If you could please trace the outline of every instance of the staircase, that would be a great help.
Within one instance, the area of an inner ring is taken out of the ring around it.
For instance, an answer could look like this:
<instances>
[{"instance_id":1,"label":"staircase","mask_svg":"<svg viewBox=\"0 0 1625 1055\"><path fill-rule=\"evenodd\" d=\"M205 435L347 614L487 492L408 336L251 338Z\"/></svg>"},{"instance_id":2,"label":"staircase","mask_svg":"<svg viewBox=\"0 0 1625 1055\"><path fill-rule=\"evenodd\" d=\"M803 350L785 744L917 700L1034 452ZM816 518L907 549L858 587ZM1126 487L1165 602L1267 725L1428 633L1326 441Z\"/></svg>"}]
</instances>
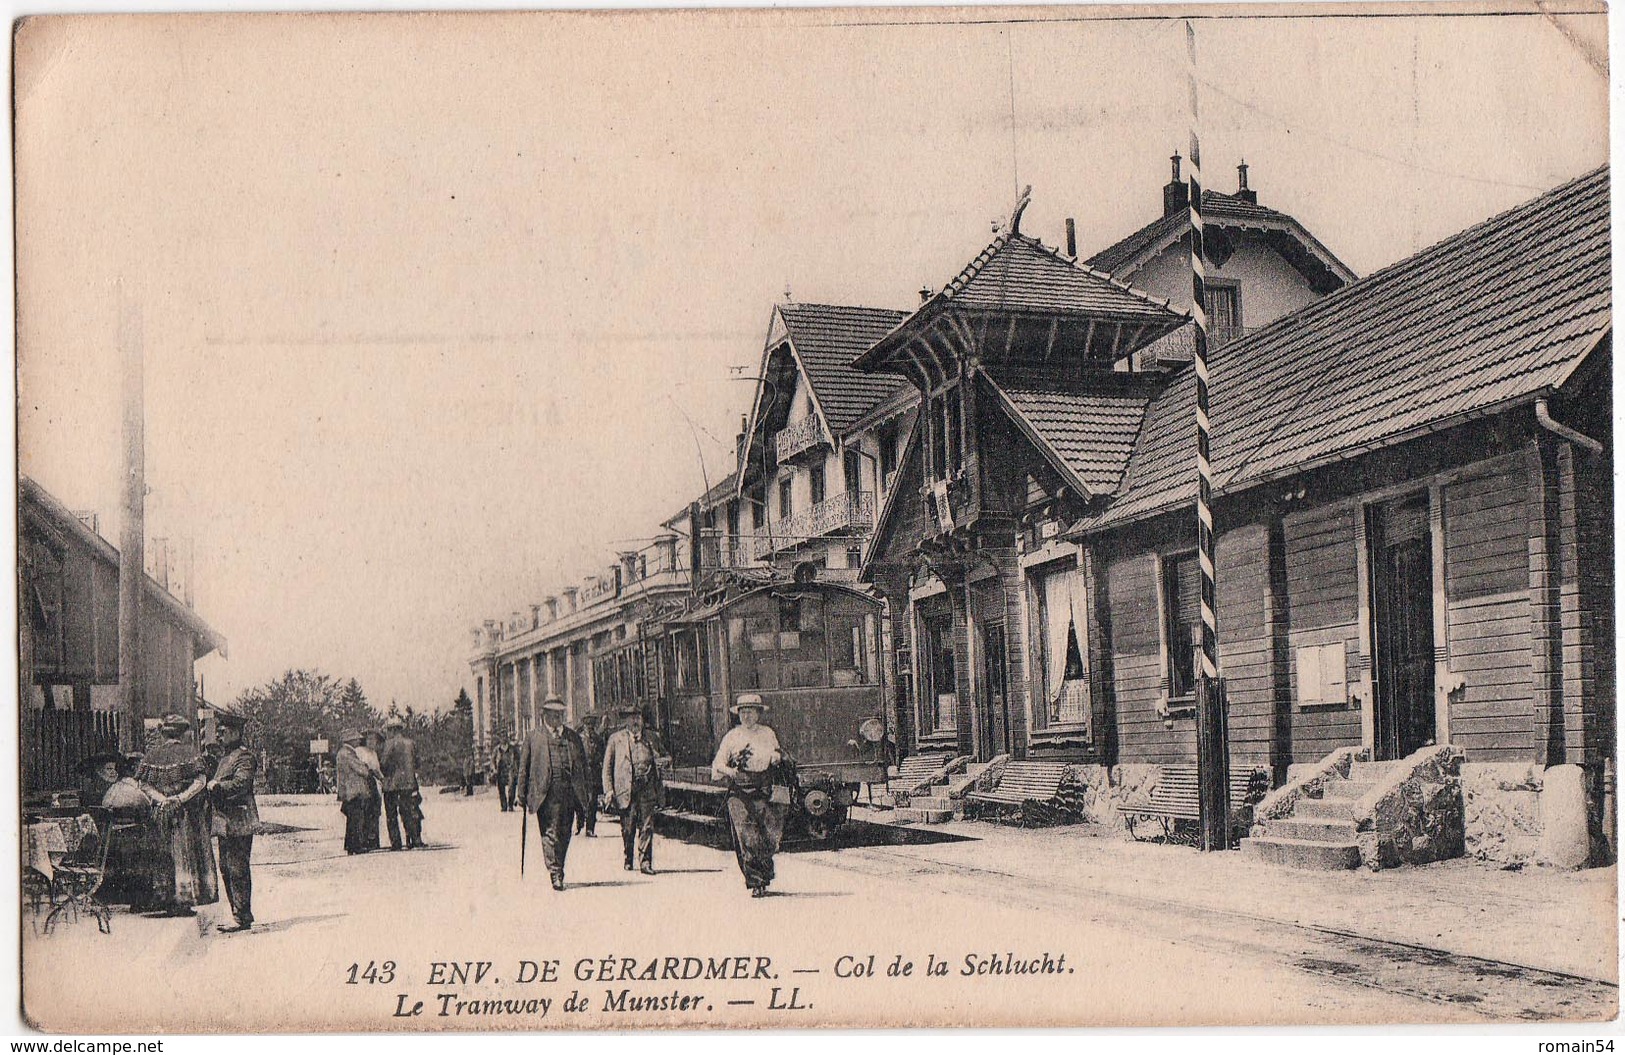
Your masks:
<instances>
[{"instance_id":1,"label":"staircase","mask_svg":"<svg viewBox=\"0 0 1625 1055\"><path fill-rule=\"evenodd\" d=\"M894 823L903 824L915 823L942 824L963 817L963 795L993 763L970 763L965 769L931 785L923 794L910 796L906 804L897 807Z\"/></svg>"},{"instance_id":2,"label":"staircase","mask_svg":"<svg viewBox=\"0 0 1625 1055\"><path fill-rule=\"evenodd\" d=\"M1274 864L1302 869L1325 871L1353 869L1361 864L1353 810L1357 802L1375 787L1379 781L1407 764L1403 761L1354 761L1346 777L1335 773L1323 784L1321 797L1305 797L1297 800L1290 815L1267 821L1266 833L1243 839L1239 847L1244 855Z\"/></svg>"}]
</instances>

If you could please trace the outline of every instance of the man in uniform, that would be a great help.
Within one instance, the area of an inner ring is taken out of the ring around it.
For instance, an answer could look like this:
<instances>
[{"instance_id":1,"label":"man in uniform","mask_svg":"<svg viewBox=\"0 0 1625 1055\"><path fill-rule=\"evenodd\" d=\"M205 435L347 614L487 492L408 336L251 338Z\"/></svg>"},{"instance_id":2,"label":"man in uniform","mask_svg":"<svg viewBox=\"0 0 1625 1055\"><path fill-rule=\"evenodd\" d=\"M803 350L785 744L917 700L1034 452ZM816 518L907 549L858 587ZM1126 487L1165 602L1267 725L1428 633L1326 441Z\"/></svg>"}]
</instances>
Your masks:
<instances>
[{"instance_id":1,"label":"man in uniform","mask_svg":"<svg viewBox=\"0 0 1625 1055\"><path fill-rule=\"evenodd\" d=\"M405 734L403 720L398 716L392 716L383 724L386 739L380 753L380 766L383 778L384 803L391 851L402 850L402 822L405 828L405 845L407 849L422 847L419 785L415 765L415 742Z\"/></svg>"},{"instance_id":2,"label":"man in uniform","mask_svg":"<svg viewBox=\"0 0 1625 1055\"><path fill-rule=\"evenodd\" d=\"M652 852L655 816L662 804L664 789L659 763L667 756L656 734L646 729L643 710L634 703L618 709L626 724L611 735L605 745L602 767L602 785L606 808L620 813L625 869L629 871L637 866L644 874L653 875Z\"/></svg>"},{"instance_id":3,"label":"man in uniform","mask_svg":"<svg viewBox=\"0 0 1625 1055\"><path fill-rule=\"evenodd\" d=\"M588 778L588 764L584 746L579 735L565 726L566 706L558 695L550 694L542 705L542 723L529 734L521 755L517 776L518 803L520 807L537 814L544 858L555 890L564 890L564 867L575 816L586 809L592 793Z\"/></svg>"},{"instance_id":4,"label":"man in uniform","mask_svg":"<svg viewBox=\"0 0 1625 1055\"><path fill-rule=\"evenodd\" d=\"M252 904L251 855L254 836L261 828L255 796L256 755L243 744L245 718L233 713L221 712L216 715L216 726L221 754L206 788L213 810L212 829L217 841L219 869L234 921L231 925L222 923L216 928L225 934L250 930L253 922Z\"/></svg>"}]
</instances>

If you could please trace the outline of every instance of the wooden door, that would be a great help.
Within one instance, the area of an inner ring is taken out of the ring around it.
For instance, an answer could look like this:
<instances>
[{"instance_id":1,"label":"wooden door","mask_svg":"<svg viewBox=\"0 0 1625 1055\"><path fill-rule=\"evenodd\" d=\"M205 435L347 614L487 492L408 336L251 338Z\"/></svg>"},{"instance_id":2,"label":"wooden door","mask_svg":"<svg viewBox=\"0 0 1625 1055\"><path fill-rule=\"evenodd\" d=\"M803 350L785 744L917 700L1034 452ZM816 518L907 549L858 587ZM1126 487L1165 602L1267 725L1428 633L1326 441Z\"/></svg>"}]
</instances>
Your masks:
<instances>
[{"instance_id":1,"label":"wooden door","mask_svg":"<svg viewBox=\"0 0 1625 1055\"><path fill-rule=\"evenodd\" d=\"M1426 494L1375 506L1372 512L1372 588L1376 667L1375 758L1399 759L1435 740L1434 613L1432 543Z\"/></svg>"},{"instance_id":2,"label":"wooden door","mask_svg":"<svg viewBox=\"0 0 1625 1055\"><path fill-rule=\"evenodd\" d=\"M1005 648L1005 627L1003 623L990 623L983 626L982 641L983 690L980 694L983 705L979 713L979 747L984 761L996 755L1010 752L1007 667Z\"/></svg>"}]
</instances>

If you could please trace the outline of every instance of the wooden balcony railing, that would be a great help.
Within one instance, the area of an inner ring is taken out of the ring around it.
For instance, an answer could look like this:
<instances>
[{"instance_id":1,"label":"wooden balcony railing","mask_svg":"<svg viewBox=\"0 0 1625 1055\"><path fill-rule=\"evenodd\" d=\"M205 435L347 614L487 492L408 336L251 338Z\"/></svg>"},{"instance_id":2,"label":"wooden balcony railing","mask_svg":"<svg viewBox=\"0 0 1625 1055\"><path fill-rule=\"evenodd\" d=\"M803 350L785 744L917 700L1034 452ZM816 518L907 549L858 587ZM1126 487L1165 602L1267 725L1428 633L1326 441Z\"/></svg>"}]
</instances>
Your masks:
<instances>
[{"instance_id":1,"label":"wooden balcony railing","mask_svg":"<svg viewBox=\"0 0 1625 1055\"><path fill-rule=\"evenodd\" d=\"M774 443L777 460L784 463L802 452L818 446L823 443L823 434L816 416L810 415L774 434Z\"/></svg>"}]
</instances>

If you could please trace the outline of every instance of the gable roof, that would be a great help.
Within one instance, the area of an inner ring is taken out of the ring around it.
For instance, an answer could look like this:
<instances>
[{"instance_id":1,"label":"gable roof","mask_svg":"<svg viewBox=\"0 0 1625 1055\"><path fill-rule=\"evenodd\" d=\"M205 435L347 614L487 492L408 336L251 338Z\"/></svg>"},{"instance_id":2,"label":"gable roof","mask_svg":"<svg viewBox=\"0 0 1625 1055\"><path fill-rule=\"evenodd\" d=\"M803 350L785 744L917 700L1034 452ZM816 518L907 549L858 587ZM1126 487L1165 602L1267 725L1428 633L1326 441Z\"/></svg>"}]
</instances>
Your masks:
<instances>
[{"instance_id":1,"label":"gable roof","mask_svg":"<svg viewBox=\"0 0 1625 1055\"><path fill-rule=\"evenodd\" d=\"M1215 351L1210 365L1212 445L1216 492L1229 492L1412 437L1420 432L1529 401L1560 387L1611 331L1609 169L1605 166L1388 267ZM1074 526L1088 532L1194 503L1194 373L1185 369L1150 406L1120 494L1109 507Z\"/></svg>"},{"instance_id":2,"label":"gable roof","mask_svg":"<svg viewBox=\"0 0 1625 1055\"><path fill-rule=\"evenodd\" d=\"M873 407L896 397L902 389L913 387L901 378L862 373L852 368L853 360L900 323L908 313L889 309L823 304L789 303L776 306L775 310L784 323L788 339L831 432L838 438Z\"/></svg>"},{"instance_id":3,"label":"gable roof","mask_svg":"<svg viewBox=\"0 0 1625 1055\"><path fill-rule=\"evenodd\" d=\"M702 495L695 500L699 505L702 513L713 509L723 504L725 500L732 497L737 493L738 473L737 468L728 473ZM672 528L686 526L691 506L686 503L680 510L661 522L663 527Z\"/></svg>"},{"instance_id":4,"label":"gable roof","mask_svg":"<svg viewBox=\"0 0 1625 1055\"><path fill-rule=\"evenodd\" d=\"M890 353L948 310L956 307L975 312L1015 313L1124 321L1133 327L1138 340L1150 339L1178 326L1187 316L1164 301L1091 267L1076 262L1031 237L1007 230L993 239L959 274L853 362L855 369L869 371L881 370Z\"/></svg>"},{"instance_id":5,"label":"gable roof","mask_svg":"<svg viewBox=\"0 0 1625 1055\"><path fill-rule=\"evenodd\" d=\"M98 533L92 530L54 496L30 477L18 476L20 508L24 514L31 510L58 532L74 538L98 559L118 569L121 562L120 551ZM149 575L142 574L147 599L155 604L173 622L189 631L198 643L195 655L200 657L214 650L226 657L227 640Z\"/></svg>"},{"instance_id":6,"label":"gable roof","mask_svg":"<svg viewBox=\"0 0 1625 1055\"><path fill-rule=\"evenodd\" d=\"M1016 424L1084 497L1112 494L1120 485L1139 434L1144 414L1156 393L1156 382L1122 373L1105 373L1065 380L1041 372L998 368L983 371L1000 404Z\"/></svg>"},{"instance_id":7,"label":"gable roof","mask_svg":"<svg viewBox=\"0 0 1625 1055\"><path fill-rule=\"evenodd\" d=\"M1202 195L1204 228L1262 231L1272 238L1272 246L1296 267L1315 280L1316 287L1326 291L1354 280L1355 274L1292 216L1235 196L1206 189ZM1112 274L1131 273L1171 244L1187 235L1190 228L1188 209L1182 208L1163 216L1088 258L1088 266Z\"/></svg>"}]
</instances>

